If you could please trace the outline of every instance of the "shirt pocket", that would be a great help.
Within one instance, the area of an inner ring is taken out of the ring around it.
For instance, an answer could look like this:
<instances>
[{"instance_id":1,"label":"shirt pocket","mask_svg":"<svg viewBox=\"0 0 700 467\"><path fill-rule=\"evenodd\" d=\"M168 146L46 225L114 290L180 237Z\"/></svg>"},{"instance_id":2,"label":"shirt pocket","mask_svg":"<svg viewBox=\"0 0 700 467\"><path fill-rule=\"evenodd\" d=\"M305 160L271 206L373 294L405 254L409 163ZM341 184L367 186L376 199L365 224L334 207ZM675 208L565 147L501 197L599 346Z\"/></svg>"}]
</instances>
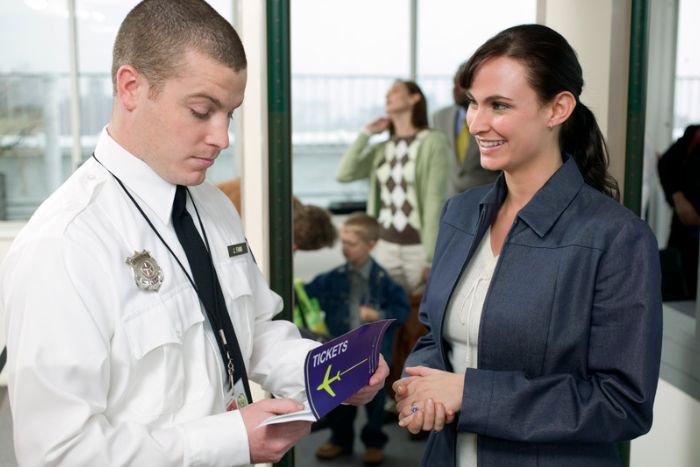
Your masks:
<instances>
[{"instance_id":1,"label":"shirt pocket","mask_svg":"<svg viewBox=\"0 0 700 467\"><path fill-rule=\"evenodd\" d=\"M186 378L183 346L186 334L196 329L201 334L204 317L201 312L199 303L190 287L183 287L148 307L129 314L123 320L124 330L132 356L130 383L127 399L129 408L137 414L148 417L171 413L183 406L186 389Z\"/></svg>"},{"instance_id":2,"label":"shirt pocket","mask_svg":"<svg viewBox=\"0 0 700 467\"><path fill-rule=\"evenodd\" d=\"M238 259L227 259L219 263L218 273L220 282L225 298L228 312L235 330L237 340L245 362L249 362L252 352L252 343L251 338L254 332L253 326L254 318L251 319L255 311L251 286L248 277L248 265L244 258Z\"/></svg>"}]
</instances>

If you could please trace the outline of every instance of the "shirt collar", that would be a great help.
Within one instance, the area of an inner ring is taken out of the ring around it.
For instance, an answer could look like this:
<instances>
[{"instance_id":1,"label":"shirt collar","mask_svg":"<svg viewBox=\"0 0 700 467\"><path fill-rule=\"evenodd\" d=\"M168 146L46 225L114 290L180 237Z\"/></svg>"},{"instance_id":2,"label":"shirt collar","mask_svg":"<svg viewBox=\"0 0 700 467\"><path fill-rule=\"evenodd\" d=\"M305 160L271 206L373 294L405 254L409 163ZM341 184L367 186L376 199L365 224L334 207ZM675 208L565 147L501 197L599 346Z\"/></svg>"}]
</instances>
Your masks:
<instances>
[{"instance_id":1,"label":"shirt collar","mask_svg":"<svg viewBox=\"0 0 700 467\"><path fill-rule=\"evenodd\" d=\"M369 279L372 266L372 262L371 257L359 271L360 275L366 280L368 280Z\"/></svg>"},{"instance_id":2,"label":"shirt collar","mask_svg":"<svg viewBox=\"0 0 700 467\"><path fill-rule=\"evenodd\" d=\"M100 135L95 150L95 155L101 164L115 176L119 178L135 198L150 208L161 220L166 225L171 222L172 205L176 186L161 178L149 165L126 150L113 139L105 126Z\"/></svg>"},{"instance_id":3,"label":"shirt collar","mask_svg":"<svg viewBox=\"0 0 700 467\"><path fill-rule=\"evenodd\" d=\"M360 270L356 270L349 261L345 263L346 271L353 273L360 276L365 280L369 280L374 262L371 256L368 261L363 266Z\"/></svg>"},{"instance_id":4,"label":"shirt collar","mask_svg":"<svg viewBox=\"0 0 700 467\"><path fill-rule=\"evenodd\" d=\"M573 157L564 154L564 163L547 181L537 192L529 202L519 211L518 216L536 232L538 236L543 237L551 228L585 183ZM482 209L491 205L500 206L505 198L507 191L504 174L501 174L494 185L480 202L480 208Z\"/></svg>"}]
</instances>

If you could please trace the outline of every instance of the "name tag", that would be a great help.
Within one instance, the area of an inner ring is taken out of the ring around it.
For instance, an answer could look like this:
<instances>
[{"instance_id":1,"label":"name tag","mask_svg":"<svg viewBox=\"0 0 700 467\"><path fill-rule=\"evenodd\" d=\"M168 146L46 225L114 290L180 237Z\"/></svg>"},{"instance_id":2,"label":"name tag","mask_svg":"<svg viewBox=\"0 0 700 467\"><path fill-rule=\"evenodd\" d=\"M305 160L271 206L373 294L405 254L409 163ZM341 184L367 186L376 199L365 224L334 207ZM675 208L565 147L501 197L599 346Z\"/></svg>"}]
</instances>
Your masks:
<instances>
[{"instance_id":1,"label":"name tag","mask_svg":"<svg viewBox=\"0 0 700 467\"><path fill-rule=\"evenodd\" d=\"M227 247L228 251L229 257L233 257L238 256L244 254L248 252L248 247L247 243L243 242L243 243L236 244L234 245L230 245Z\"/></svg>"}]
</instances>

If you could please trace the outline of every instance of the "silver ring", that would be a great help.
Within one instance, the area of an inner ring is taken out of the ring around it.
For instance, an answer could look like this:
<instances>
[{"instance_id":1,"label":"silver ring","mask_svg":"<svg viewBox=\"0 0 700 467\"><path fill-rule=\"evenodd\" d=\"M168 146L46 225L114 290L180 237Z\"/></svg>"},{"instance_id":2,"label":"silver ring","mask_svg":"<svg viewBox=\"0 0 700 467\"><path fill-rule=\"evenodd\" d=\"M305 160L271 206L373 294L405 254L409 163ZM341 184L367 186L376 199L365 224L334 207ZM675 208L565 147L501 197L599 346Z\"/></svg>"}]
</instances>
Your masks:
<instances>
[{"instance_id":1,"label":"silver ring","mask_svg":"<svg viewBox=\"0 0 700 467\"><path fill-rule=\"evenodd\" d=\"M410 409L410 413L413 414L414 414L419 410L418 407L414 406L411 406Z\"/></svg>"}]
</instances>

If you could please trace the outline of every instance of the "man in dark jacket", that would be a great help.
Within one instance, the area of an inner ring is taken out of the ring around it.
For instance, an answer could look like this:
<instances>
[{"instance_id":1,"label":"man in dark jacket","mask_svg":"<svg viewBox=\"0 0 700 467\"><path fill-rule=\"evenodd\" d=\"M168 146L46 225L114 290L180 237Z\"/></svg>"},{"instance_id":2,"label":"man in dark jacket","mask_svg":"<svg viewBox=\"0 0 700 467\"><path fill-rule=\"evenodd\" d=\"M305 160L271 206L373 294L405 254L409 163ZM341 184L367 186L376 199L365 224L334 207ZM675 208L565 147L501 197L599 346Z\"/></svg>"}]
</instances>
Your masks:
<instances>
[{"instance_id":1,"label":"man in dark jacket","mask_svg":"<svg viewBox=\"0 0 700 467\"><path fill-rule=\"evenodd\" d=\"M698 263L698 250L699 240L698 231L700 204L700 125L692 125L687 127L682 137L677 141L663 154L658 163L658 172L666 199L673 209L672 224L667 246L667 250L676 250L679 254L687 289L688 297L676 297L691 300L696 298Z\"/></svg>"}]
</instances>

